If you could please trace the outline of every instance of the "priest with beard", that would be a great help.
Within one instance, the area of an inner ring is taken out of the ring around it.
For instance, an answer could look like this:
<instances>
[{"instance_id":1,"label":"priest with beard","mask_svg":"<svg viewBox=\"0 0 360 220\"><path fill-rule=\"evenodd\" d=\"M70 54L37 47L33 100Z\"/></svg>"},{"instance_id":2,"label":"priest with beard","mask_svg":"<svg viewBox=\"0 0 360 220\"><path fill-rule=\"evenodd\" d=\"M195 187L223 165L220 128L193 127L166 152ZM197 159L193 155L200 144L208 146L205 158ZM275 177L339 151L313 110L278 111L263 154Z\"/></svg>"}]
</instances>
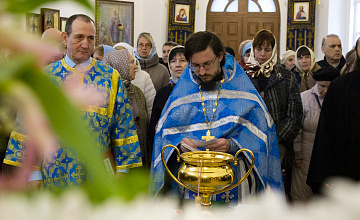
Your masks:
<instances>
[{"instance_id":1,"label":"priest with beard","mask_svg":"<svg viewBox=\"0 0 360 220\"><path fill-rule=\"evenodd\" d=\"M165 146L170 144L176 146L182 154L192 148L227 153L233 155L240 149L249 149L255 154L255 165L250 175L243 183L231 190L212 196L212 201L222 201L233 206L245 201L250 197L269 189L283 193L283 185L277 140L274 123L263 101L255 88L245 73L233 57L225 54L224 46L216 35L207 31L194 33L185 43L185 57L190 64L184 71L166 103L156 127L151 169L151 191L158 196L173 196L188 199L194 199L195 193L181 187L167 174L161 160L161 151ZM238 165L233 167L235 171L235 183L244 176L251 163L251 156L246 152L238 155ZM164 156L165 160L172 173L176 176L180 165L176 160L177 154L173 148L165 149ZM193 140L201 141L215 139L204 147L198 147Z\"/></svg>"},{"instance_id":2,"label":"priest with beard","mask_svg":"<svg viewBox=\"0 0 360 220\"><path fill-rule=\"evenodd\" d=\"M314 143L307 180L307 184L312 188L313 193L317 194L322 193L322 189L332 187L334 183L332 179L333 177L352 179L350 180L360 181L360 165L359 161L360 155L360 149L359 145L360 141L360 101L360 38L356 42L355 50L357 59L355 63L355 70L347 74L343 75L332 81L330 85L323 103Z\"/></svg>"}]
</instances>

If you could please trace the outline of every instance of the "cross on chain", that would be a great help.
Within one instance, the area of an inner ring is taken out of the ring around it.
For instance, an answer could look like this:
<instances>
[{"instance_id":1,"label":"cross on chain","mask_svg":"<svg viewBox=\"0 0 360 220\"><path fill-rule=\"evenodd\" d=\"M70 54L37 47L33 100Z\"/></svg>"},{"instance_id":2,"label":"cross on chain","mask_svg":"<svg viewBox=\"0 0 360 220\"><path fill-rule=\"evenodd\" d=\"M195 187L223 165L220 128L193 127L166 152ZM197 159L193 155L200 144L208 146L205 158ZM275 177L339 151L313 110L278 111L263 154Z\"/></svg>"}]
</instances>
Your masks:
<instances>
[{"instance_id":1,"label":"cross on chain","mask_svg":"<svg viewBox=\"0 0 360 220\"><path fill-rule=\"evenodd\" d=\"M208 130L206 134L206 136L202 136L202 140L209 141L215 138L215 136L211 136L210 134L210 130Z\"/></svg>"}]
</instances>

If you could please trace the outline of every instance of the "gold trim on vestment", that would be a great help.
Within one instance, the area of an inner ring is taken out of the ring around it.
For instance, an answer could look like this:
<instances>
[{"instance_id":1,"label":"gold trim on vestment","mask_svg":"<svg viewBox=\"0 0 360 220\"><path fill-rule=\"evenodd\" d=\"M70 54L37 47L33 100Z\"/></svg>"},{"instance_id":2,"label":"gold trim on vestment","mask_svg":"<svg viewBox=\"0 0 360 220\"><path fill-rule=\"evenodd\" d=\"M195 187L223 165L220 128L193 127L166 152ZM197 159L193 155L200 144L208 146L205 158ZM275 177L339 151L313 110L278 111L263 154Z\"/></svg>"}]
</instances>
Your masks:
<instances>
[{"instance_id":1,"label":"gold trim on vestment","mask_svg":"<svg viewBox=\"0 0 360 220\"><path fill-rule=\"evenodd\" d=\"M23 164L19 162L15 162L7 159L4 159L3 162L5 164L14 166L19 167L23 166L21 165ZM38 166L33 166L33 170L37 171L41 171L41 168Z\"/></svg>"},{"instance_id":2,"label":"gold trim on vestment","mask_svg":"<svg viewBox=\"0 0 360 220\"><path fill-rule=\"evenodd\" d=\"M135 163L126 165L116 166L116 170L120 170L125 169L134 168L143 166L143 163L141 162L139 163Z\"/></svg>"},{"instance_id":3,"label":"gold trim on vestment","mask_svg":"<svg viewBox=\"0 0 360 220\"><path fill-rule=\"evenodd\" d=\"M83 107L83 111L94 113L97 113L98 114L107 116L108 114L108 110L105 108L100 107L96 106L88 106L84 108Z\"/></svg>"},{"instance_id":4,"label":"gold trim on vestment","mask_svg":"<svg viewBox=\"0 0 360 220\"><path fill-rule=\"evenodd\" d=\"M113 113L116 99L117 95L117 92L119 80L120 76L118 72L114 68L111 83L111 87L109 100L108 109L108 117L111 118L112 118Z\"/></svg>"},{"instance_id":5,"label":"gold trim on vestment","mask_svg":"<svg viewBox=\"0 0 360 220\"><path fill-rule=\"evenodd\" d=\"M129 144L133 144L137 142L138 142L138 136L136 135L128 138L118 139L117 139L113 141L113 145L116 146L121 146Z\"/></svg>"},{"instance_id":6,"label":"gold trim on vestment","mask_svg":"<svg viewBox=\"0 0 360 220\"><path fill-rule=\"evenodd\" d=\"M25 142L28 137L28 136L21 133L15 132L17 131L12 131L10 137L11 138L17 141Z\"/></svg>"}]
</instances>

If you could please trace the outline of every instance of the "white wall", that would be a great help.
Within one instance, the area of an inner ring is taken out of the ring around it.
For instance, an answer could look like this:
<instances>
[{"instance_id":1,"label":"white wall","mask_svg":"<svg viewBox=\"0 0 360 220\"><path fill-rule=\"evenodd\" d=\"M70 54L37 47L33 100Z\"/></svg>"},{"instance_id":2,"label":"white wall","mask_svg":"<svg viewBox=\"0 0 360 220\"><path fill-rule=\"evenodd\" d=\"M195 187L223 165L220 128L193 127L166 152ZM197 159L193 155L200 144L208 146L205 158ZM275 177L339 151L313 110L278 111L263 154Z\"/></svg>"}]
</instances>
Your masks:
<instances>
[{"instance_id":1,"label":"white wall","mask_svg":"<svg viewBox=\"0 0 360 220\"><path fill-rule=\"evenodd\" d=\"M317 0L316 11L315 55L317 60L323 59L323 55L321 51L321 41L323 37L331 33L339 34L344 46L344 55L348 50L349 40L349 17L350 1L348 0L343 1L337 0ZM128 1L134 2L135 9L134 14L134 39L136 42L136 38L140 32L146 31L151 33L157 46L157 51L161 56L161 46L167 39L167 24L168 20L167 16L168 12L168 0L125 0ZM46 8L60 9L60 17L67 17L77 13L84 13L95 19L95 15L94 11L90 11L78 4L71 1L63 1L59 2L49 3L40 6ZM280 54L286 50L287 15L287 0L279 0L281 17L280 36ZM206 11L209 0L197 0L196 9L195 31L201 31L206 29ZM33 11L35 13L40 13L40 8ZM95 5L95 0L91 0L92 4Z\"/></svg>"}]
</instances>

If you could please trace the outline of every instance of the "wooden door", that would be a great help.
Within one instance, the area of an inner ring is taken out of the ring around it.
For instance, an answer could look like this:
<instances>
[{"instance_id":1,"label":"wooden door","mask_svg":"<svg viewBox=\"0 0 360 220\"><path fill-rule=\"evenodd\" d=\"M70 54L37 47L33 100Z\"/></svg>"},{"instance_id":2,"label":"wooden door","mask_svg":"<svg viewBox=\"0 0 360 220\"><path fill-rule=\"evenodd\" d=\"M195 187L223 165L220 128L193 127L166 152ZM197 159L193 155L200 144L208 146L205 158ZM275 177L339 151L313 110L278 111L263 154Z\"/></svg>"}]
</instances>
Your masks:
<instances>
[{"instance_id":1,"label":"wooden door","mask_svg":"<svg viewBox=\"0 0 360 220\"><path fill-rule=\"evenodd\" d=\"M263 29L267 29L274 33L277 41L278 48L279 50L280 30L280 10L278 0L209 0L207 8L206 25L206 29L214 32L220 37L224 44L224 46L228 46L234 49L236 55L236 59L239 59L238 49L241 42L248 39L252 39L259 30Z\"/></svg>"}]
</instances>

